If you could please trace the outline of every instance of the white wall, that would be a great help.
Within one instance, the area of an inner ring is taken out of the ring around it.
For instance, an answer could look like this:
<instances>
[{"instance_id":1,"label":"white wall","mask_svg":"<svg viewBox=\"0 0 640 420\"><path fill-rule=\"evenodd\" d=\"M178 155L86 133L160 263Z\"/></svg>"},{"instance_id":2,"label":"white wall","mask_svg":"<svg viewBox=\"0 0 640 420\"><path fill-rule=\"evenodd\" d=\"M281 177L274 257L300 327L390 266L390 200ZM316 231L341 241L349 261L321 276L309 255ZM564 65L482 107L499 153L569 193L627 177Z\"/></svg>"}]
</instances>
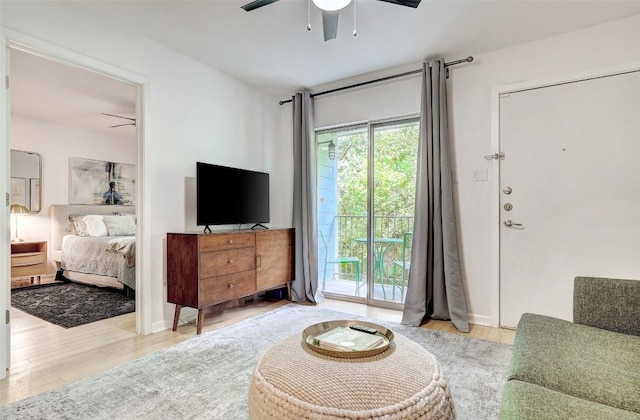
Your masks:
<instances>
[{"instance_id":1,"label":"white wall","mask_svg":"<svg viewBox=\"0 0 640 420\"><path fill-rule=\"evenodd\" d=\"M55 49L62 49L108 64L146 80L147 98L145 104L145 142L142 146L141 163L143 196L139 198L144 206L139 221L143 227L144 238L139 239L143 281L150 305L148 325L143 326L143 332L167 328L173 315L173 306L166 303L164 259L164 243L167 232L183 231L185 227L185 177L195 177L195 162L199 160L231 166L238 166L272 173L272 226L291 226L289 182L282 179L283 167L291 166L291 157L281 142L279 107L276 99L232 78L125 29L74 9L70 3L24 2L1 2L1 22L3 31L10 41L13 37L33 39L35 43L43 42Z\"/></svg>"},{"instance_id":2,"label":"white wall","mask_svg":"<svg viewBox=\"0 0 640 420\"><path fill-rule=\"evenodd\" d=\"M498 87L528 81L573 75L640 61L640 15L554 37L482 54L468 51L475 58L473 63L452 67L448 86L450 129L453 155L452 166L455 170L462 268L471 322L496 325L497 321L497 274L495 267L498 257L495 242L498 226L494 200L497 163L485 161L484 156L496 152L492 140L492 91ZM315 124L317 128L352 122L404 115L420 111L420 76L410 76L397 81L350 90L315 98ZM421 62L416 64L311 89L316 92L373 78L420 68ZM291 105L287 104L281 111L283 133L290 137ZM489 182L473 182L474 169L489 169ZM444 57L448 60L454 60L462 57Z\"/></svg>"},{"instance_id":3,"label":"white wall","mask_svg":"<svg viewBox=\"0 0 640 420\"><path fill-rule=\"evenodd\" d=\"M491 246L490 240L497 232L498 226L493 197L497 164L484 161L483 156L497 151L492 142L492 122L491 95L493 88L527 81L544 80L584 73L640 61L640 46L635 40L640 39L640 15L626 19L514 47L476 56L474 63L453 70L451 83L452 131L459 182L458 189L462 238L462 250L467 291L469 295L470 311L478 321L496 324L498 300L495 292L497 271L491 269L492 261L497 261L497 248ZM473 182L473 169L490 168L490 182ZM542 170L545 161L540 160Z\"/></svg>"},{"instance_id":4,"label":"white wall","mask_svg":"<svg viewBox=\"0 0 640 420\"><path fill-rule=\"evenodd\" d=\"M54 204L69 204L69 157L77 157L133 164L137 164L137 141L133 127L122 127L132 134L126 137L27 117L12 115L11 122L11 148L38 153L42 159L42 211L37 214L18 217L20 238L27 240L50 240L49 205ZM55 273L54 263L49 260L49 273Z\"/></svg>"}]
</instances>

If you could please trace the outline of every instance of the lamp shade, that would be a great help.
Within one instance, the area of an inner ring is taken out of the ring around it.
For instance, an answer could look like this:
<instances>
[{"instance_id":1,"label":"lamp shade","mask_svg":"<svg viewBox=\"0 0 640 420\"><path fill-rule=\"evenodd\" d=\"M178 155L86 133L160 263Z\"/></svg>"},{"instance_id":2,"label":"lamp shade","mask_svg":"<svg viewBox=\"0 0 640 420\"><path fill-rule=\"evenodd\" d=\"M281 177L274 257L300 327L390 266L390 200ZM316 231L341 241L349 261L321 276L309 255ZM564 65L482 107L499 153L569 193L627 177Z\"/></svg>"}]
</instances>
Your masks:
<instances>
[{"instance_id":1,"label":"lamp shade","mask_svg":"<svg viewBox=\"0 0 640 420\"><path fill-rule=\"evenodd\" d=\"M319 8L326 11L336 11L341 9L347 6L352 0L313 0L313 3Z\"/></svg>"},{"instance_id":2,"label":"lamp shade","mask_svg":"<svg viewBox=\"0 0 640 420\"><path fill-rule=\"evenodd\" d=\"M28 208L24 206L16 204L12 204L10 207L10 213L13 214L29 214L30 212Z\"/></svg>"}]
</instances>

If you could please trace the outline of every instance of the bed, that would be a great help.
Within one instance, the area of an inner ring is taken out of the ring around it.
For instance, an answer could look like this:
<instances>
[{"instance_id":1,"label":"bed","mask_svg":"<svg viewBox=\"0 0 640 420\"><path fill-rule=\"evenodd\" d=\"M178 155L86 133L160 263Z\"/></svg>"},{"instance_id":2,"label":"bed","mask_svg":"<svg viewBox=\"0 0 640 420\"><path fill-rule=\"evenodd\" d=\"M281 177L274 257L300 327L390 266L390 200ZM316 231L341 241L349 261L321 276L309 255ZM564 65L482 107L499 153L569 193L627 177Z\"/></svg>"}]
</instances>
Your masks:
<instances>
[{"instance_id":1,"label":"bed","mask_svg":"<svg viewBox=\"0 0 640 420\"><path fill-rule=\"evenodd\" d=\"M60 275L69 280L104 287L111 287L123 290L128 295L133 295L135 290L135 208L131 206L113 205L52 205L50 209L52 257Z\"/></svg>"}]
</instances>

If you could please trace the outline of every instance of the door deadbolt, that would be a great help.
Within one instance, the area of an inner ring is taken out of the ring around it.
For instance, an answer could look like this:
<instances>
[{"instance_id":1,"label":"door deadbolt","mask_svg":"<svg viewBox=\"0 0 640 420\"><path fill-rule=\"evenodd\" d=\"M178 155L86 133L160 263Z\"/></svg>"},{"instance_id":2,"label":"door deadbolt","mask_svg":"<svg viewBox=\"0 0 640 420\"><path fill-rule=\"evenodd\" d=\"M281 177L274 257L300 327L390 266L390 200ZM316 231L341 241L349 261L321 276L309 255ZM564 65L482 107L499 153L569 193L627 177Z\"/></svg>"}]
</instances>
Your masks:
<instances>
[{"instance_id":1,"label":"door deadbolt","mask_svg":"<svg viewBox=\"0 0 640 420\"><path fill-rule=\"evenodd\" d=\"M508 195L512 193L512 188L507 186L507 187L504 188L503 191L504 194Z\"/></svg>"},{"instance_id":2,"label":"door deadbolt","mask_svg":"<svg viewBox=\"0 0 640 420\"><path fill-rule=\"evenodd\" d=\"M505 211L511 211L513 209L513 205L510 203L505 203L503 207Z\"/></svg>"}]
</instances>

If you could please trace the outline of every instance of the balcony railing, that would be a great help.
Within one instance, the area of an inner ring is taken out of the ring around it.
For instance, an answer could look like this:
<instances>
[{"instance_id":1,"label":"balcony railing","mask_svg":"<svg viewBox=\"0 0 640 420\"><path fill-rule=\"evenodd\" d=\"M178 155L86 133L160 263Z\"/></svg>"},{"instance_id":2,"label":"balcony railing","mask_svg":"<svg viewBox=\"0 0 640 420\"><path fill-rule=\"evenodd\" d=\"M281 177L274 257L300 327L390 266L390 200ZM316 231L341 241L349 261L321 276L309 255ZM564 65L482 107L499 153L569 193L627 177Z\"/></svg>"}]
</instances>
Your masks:
<instances>
[{"instance_id":1,"label":"balcony railing","mask_svg":"<svg viewBox=\"0 0 640 420\"><path fill-rule=\"evenodd\" d=\"M331 224L319 227L323 232L330 245L337 248L337 255L344 256L357 256L361 262L360 272L362 276L367 273L366 245L354 239L359 238L365 238L367 234L367 216L337 215L333 219ZM374 221L374 238L395 238L402 239L404 234L413 231L414 216L375 216ZM389 248L383 257L385 266L400 258L402 245L394 245ZM341 274L347 276L354 275L352 267L345 265L341 269ZM324 253L320 255L320 259L324 258Z\"/></svg>"},{"instance_id":2,"label":"balcony railing","mask_svg":"<svg viewBox=\"0 0 640 420\"><path fill-rule=\"evenodd\" d=\"M367 235L367 216L362 216L339 215L334 217L334 226L331 226L329 232L336 234L337 246L339 255L353 255L359 257L361 261L366 261L365 257L365 250L363 244L355 241L356 238L365 238ZM413 216L376 216L373 223L374 229L374 237L379 238L395 238L402 239L402 234L413 231ZM393 260L399 250L395 246L394 249L389 251L386 259Z\"/></svg>"},{"instance_id":3,"label":"balcony railing","mask_svg":"<svg viewBox=\"0 0 640 420\"><path fill-rule=\"evenodd\" d=\"M406 262L410 256L410 239L414 222L414 216L375 216L374 221L374 238L394 238L389 240L377 242L374 246L375 258L375 274L368 276L367 247L367 216L336 215L325 218L325 223L319 223L320 234L318 256L321 290L337 294L356 296L362 296L361 289L368 279L373 279L373 299L403 303L406 289L408 269ZM336 263L336 257L340 257L341 263ZM327 257L333 259L329 263Z\"/></svg>"}]
</instances>

